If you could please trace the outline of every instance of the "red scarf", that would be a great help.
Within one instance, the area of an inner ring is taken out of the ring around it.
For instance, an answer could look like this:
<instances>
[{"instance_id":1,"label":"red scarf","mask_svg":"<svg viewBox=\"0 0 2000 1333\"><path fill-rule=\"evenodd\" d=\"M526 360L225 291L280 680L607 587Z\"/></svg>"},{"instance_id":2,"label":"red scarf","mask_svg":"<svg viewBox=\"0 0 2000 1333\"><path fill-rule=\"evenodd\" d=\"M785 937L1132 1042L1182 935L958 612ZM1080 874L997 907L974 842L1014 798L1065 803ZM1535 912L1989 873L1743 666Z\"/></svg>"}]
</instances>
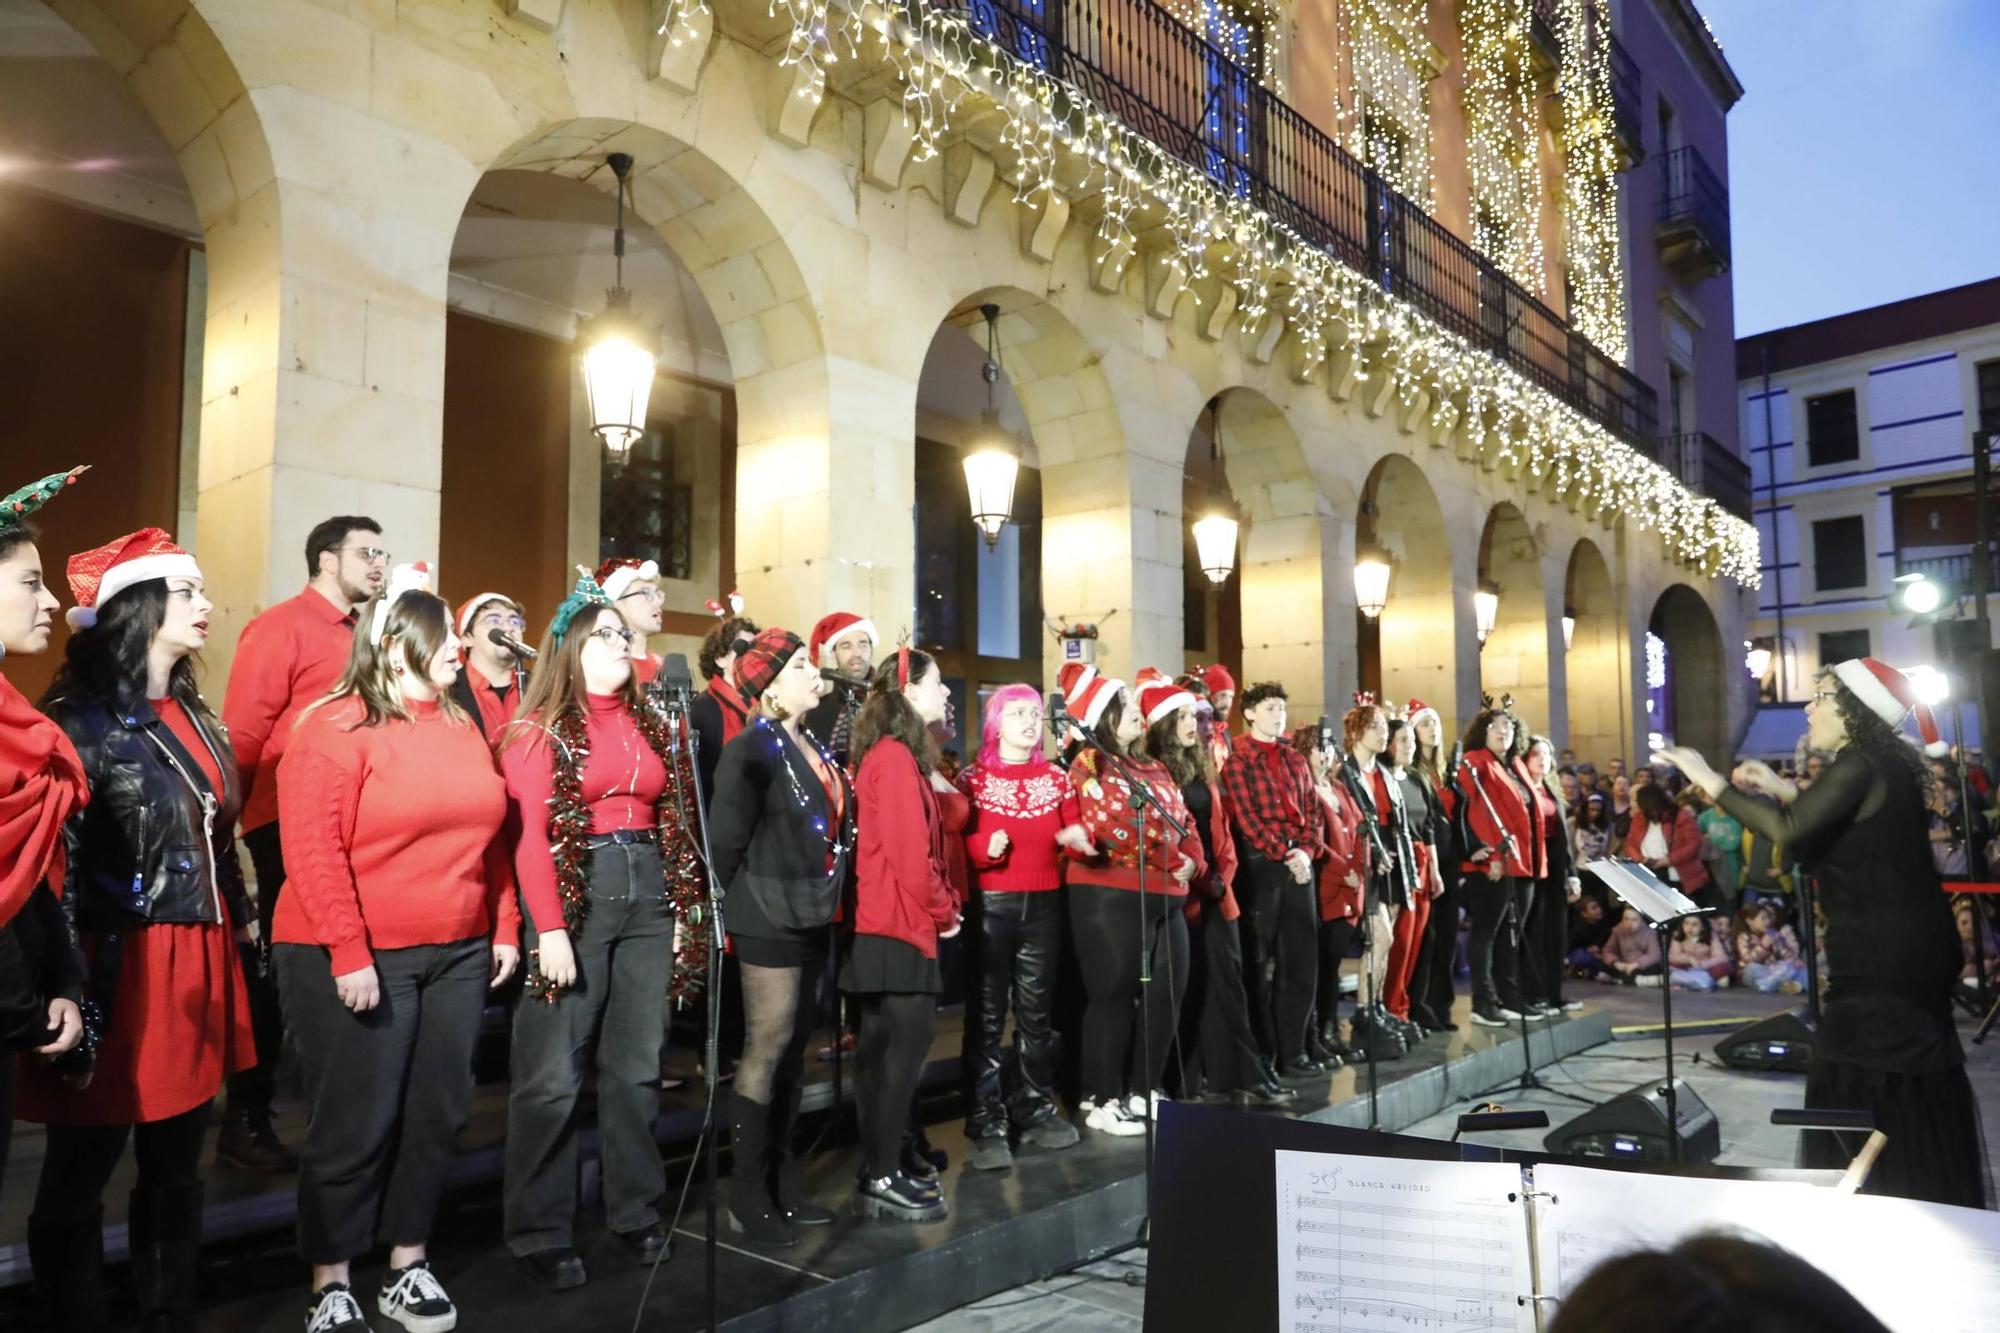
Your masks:
<instances>
[{"instance_id":1,"label":"red scarf","mask_svg":"<svg viewBox=\"0 0 2000 1333\"><path fill-rule=\"evenodd\" d=\"M717 676L708 681L707 690L718 703L722 721L724 744L734 739L744 727L750 705L724 676Z\"/></svg>"},{"instance_id":2,"label":"red scarf","mask_svg":"<svg viewBox=\"0 0 2000 1333\"><path fill-rule=\"evenodd\" d=\"M68 817L87 803L88 791L80 758L64 731L36 709L6 680L0 677L0 926L12 921L45 877L60 896L66 867L62 830Z\"/></svg>"}]
</instances>

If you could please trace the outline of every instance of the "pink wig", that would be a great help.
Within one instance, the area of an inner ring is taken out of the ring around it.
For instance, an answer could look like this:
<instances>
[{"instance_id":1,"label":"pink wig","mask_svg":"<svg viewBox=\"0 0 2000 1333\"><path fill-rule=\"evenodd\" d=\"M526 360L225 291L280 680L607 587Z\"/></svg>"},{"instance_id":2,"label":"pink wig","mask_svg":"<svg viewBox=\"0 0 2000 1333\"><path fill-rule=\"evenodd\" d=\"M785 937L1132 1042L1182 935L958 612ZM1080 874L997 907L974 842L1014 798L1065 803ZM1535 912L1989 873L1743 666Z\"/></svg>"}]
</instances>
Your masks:
<instances>
[{"instance_id":1,"label":"pink wig","mask_svg":"<svg viewBox=\"0 0 2000 1333\"><path fill-rule=\"evenodd\" d=\"M1039 705L1043 702L1040 692L1031 685L1019 683L1000 686L989 699L983 711L981 741L977 762L983 767L990 768L1003 762L999 752L1000 721L1004 710L1013 702L1030 701Z\"/></svg>"}]
</instances>

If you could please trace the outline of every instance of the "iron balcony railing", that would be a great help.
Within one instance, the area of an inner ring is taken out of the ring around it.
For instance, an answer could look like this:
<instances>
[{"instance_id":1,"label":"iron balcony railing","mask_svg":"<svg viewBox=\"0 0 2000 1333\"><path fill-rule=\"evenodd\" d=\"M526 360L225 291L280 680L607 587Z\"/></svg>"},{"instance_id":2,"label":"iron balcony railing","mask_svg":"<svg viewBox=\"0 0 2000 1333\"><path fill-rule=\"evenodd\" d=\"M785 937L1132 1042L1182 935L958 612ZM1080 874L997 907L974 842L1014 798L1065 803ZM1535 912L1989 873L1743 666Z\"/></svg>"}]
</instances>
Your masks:
<instances>
[{"instance_id":1,"label":"iron balcony railing","mask_svg":"<svg viewBox=\"0 0 2000 1333\"><path fill-rule=\"evenodd\" d=\"M1650 451L1656 427L1656 392L1592 344L1497 266L1385 183L1205 36L1190 29L1151 0L940 0L1000 47L1076 87L1085 98L1178 160L1207 174L1225 191L1248 200L1303 237L1643 450ZM1083 108L1057 105L1056 115L1081 116Z\"/></svg>"},{"instance_id":2,"label":"iron balcony railing","mask_svg":"<svg viewBox=\"0 0 2000 1333\"><path fill-rule=\"evenodd\" d=\"M1685 485L1708 496L1728 511L1750 521L1753 514L1753 489L1749 465L1713 437L1703 431L1662 437L1658 460L1677 475Z\"/></svg>"},{"instance_id":3,"label":"iron balcony railing","mask_svg":"<svg viewBox=\"0 0 2000 1333\"><path fill-rule=\"evenodd\" d=\"M1641 127L1641 87L1639 67L1614 34L1609 37L1609 63L1614 129L1627 148L1634 163L1644 157Z\"/></svg>"},{"instance_id":4,"label":"iron balcony railing","mask_svg":"<svg viewBox=\"0 0 2000 1333\"><path fill-rule=\"evenodd\" d=\"M1968 551L1936 556L1906 557L1899 551L1896 558L1897 574L1921 573L1931 580L1961 591L1971 590L1972 554ZM2000 547L1989 552L1988 590L2000 593Z\"/></svg>"},{"instance_id":5,"label":"iron balcony railing","mask_svg":"<svg viewBox=\"0 0 2000 1333\"><path fill-rule=\"evenodd\" d=\"M1719 269L1727 269L1730 258L1730 230L1728 193L1696 148L1682 147L1663 154L1660 223L1691 229L1719 260Z\"/></svg>"}]
</instances>

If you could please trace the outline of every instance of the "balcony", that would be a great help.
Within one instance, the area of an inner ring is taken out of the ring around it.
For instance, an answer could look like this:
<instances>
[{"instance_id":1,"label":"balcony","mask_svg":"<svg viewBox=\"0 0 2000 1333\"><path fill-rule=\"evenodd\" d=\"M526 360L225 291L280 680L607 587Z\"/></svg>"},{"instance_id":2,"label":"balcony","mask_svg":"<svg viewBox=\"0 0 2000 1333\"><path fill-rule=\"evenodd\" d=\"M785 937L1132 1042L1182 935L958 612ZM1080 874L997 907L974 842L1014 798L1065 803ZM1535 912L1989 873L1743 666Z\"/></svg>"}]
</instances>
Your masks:
<instances>
[{"instance_id":1,"label":"balcony","mask_svg":"<svg viewBox=\"0 0 2000 1333\"><path fill-rule=\"evenodd\" d=\"M1730 259L1729 195L1696 148L1684 146L1664 154L1661 160L1662 177L1660 207L1656 235L1663 263L1685 281L1696 281L1728 270Z\"/></svg>"},{"instance_id":2,"label":"balcony","mask_svg":"<svg viewBox=\"0 0 2000 1333\"><path fill-rule=\"evenodd\" d=\"M1656 458L1690 489L1706 495L1727 511L1747 521L1753 521L1753 491L1749 465L1713 437L1703 431L1661 437Z\"/></svg>"},{"instance_id":3,"label":"balcony","mask_svg":"<svg viewBox=\"0 0 2000 1333\"><path fill-rule=\"evenodd\" d=\"M1640 73L1638 65L1613 34L1609 40L1610 77L1614 128L1624 160L1625 167L1629 169L1643 161L1645 154L1642 134Z\"/></svg>"},{"instance_id":4,"label":"balcony","mask_svg":"<svg viewBox=\"0 0 2000 1333\"><path fill-rule=\"evenodd\" d=\"M1655 391L1604 354L1497 266L1393 189L1216 46L1149 0L943 0L996 45L1074 85L1096 106L1230 192L1256 205L1293 231L1640 449L1650 451L1657 413ZM1058 106L1058 114L1081 116L1082 108Z\"/></svg>"},{"instance_id":5,"label":"balcony","mask_svg":"<svg viewBox=\"0 0 2000 1333\"><path fill-rule=\"evenodd\" d=\"M1969 550L1950 554L1917 557L1906 556L1899 550L1896 559L1896 574L1921 573L1933 581L1963 592L1971 591L1972 555ZM1989 552L1988 586L1989 592L2000 592L2000 546Z\"/></svg>"}]
</instances>

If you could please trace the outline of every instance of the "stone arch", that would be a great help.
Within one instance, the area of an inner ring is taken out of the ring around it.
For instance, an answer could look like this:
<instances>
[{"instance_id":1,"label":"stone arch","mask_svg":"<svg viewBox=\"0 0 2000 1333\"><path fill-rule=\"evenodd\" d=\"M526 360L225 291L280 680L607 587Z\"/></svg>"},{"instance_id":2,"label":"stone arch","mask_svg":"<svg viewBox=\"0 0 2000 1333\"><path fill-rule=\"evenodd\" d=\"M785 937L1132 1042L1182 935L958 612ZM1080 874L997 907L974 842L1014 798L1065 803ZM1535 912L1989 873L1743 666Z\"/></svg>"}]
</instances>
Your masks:
<instances>
[{"instance_id":1,"label":"stone arch","mask_svg":"<svg viewBox=\"0 0 2000 1333\"><path fill-rule=\"evenodd\" d=\"M1601 763L1604 757L1627 754L1626 733L1629 704L1627 693L1626 644L1622 634L1616 593L1606 559L1596 543L1584 537L1572 547L1565 574L1564 608L1574 621L1566 659L1568 729L1562 741L1581 758Z\"/></svg>"},{"instance_id":2,"label":"stone arch","mask_svg":"<svg viewBox=\"0 0 2000 1333\"><path fill-rule=\"evenodd\" d=\"M1698 591L1683 582L1669 585L1654 603L1646 627L1647 639L1643 678L1647 730L1669 743L1693 746L1717 763L1726 762L1735 741L1729 730L1728 690L1736 683L1729 669L1722 633L1711 608ZM1652 647L1656 638L1663 649Z\"/></svg>"},{"instance_id":3,"label":"stone arch","mask_svg":"<svg viewBox=\"0 0 2000 1333\"><path fill-rule=\"evenodd\" d=\"M1384 610L1373 623L1357 615L1362 685L1399 704L1418 698L1438 709L1448 732L1455 732L1460 724L1456 666L1462 616L1469 614L1469 602L1457 592L1450 532L1441 503L1422 469L1406 455L1388 454L1372 467L1362 488L1355 533L1357 553L1372 550L1386 558L1392 570Z\"/></svg>"},{"instance_id":4,"label":"stone arch","mask_svg":"<svg viewBox=\"0 0 2000 1333\"><path fill-rule=\"evenodd\" d=\"M1535 733L1547 733L1555 726L1550 685L1552 652L1560 650L1560 625L1550 611L1541 562L1541 544L1520 508L1503 501L1489 511L1481 539L1478 572L1481 590L1498 594L1496 622L1480 651L1480 679L1482 692L1513 695L1518 714Z\"/></svg>"}]
</instances>

